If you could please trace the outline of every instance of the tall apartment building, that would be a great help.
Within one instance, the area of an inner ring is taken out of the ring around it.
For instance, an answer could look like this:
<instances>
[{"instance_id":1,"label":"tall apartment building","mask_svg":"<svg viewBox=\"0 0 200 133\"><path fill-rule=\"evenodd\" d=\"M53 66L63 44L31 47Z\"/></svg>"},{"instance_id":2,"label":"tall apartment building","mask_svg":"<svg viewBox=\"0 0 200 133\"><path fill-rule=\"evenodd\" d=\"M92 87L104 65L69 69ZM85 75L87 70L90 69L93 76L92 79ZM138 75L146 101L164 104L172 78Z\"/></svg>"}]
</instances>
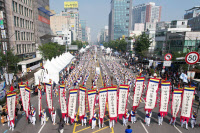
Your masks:
<instances>
[{"instance_id":1,"label":"tall apartment building","mask_svg":"<svg viewBox=\"0 0 200 133\"><path fill-rule=\"evenodd\" d=\"M184 19L188 19L188 26L194 31L200 31L200 6L196 6L190 9L186 10L186 14L184 15Z\"/></svg>"},{"instance_id":2,"label":"tall apartment building","mask_svg":"<svg viewBox=\"0 0 200 133\"><path fill-rule=\"evenodd\" d=\"M143 4L137 5L139 6L134 6L132 12L132 27L134 30L135 23L144 23L149 22L153 23L160 22L161 16L161 6L156 6L155 3L151 2L149 3Z\"/></svg>"},{"instance_id":3,"label":"tall apartment building","mask_svg":"<svg viewBox=\"0 0 200 133\"><path fill-rule=\"evenodd\" d=\"M80 20L81 29L82 33L82 41L86 42L87 41L86 30L86 20Z\"/></svg>"},{"instance_id":4,"label":"tall apartment building","mask_svg":"<svg viewBox=\"0 0 200 133\"><path fill-rule=\"evenodd\" d=\"M109 14L109 40L115 40L121 38L123 36L129 37L129 31L130 31L132 26L131 25L132 4L132 0L111 0L111 10Z\"/></svg>"}]
</instances>

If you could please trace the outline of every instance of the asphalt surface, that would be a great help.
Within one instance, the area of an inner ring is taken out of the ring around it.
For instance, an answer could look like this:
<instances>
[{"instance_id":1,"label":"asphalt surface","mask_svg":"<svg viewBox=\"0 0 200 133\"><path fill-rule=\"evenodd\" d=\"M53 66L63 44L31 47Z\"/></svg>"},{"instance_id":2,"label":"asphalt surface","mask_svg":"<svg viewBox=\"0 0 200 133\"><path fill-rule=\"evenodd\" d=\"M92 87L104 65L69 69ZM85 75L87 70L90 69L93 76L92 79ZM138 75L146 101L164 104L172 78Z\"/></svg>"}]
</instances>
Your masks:
<instances>
[{"instance_id":1,"label":"asphalt surface","mask_svg":"<svg viewBox=\"0 0 200 133\"><path fill-rule=\"evenodd\" d=\"M190 121L188 125L189 126L189 130L185 130L187 129L181 127L180 121L179 116L180 118L180 112L179 114L176 121L176 126L169 125L169 121L171 116L171 102L170 102L168 111L168 115L164 118L163 125L159 126L158 121L157 114L159 110L159 99L158 97L157 107L152 111L153 115L152 113L151 123L149 127L145 125L144 121L145 115L144 107L145 105L144 99L145 97L145 93L143 93L143 94L140 105L137 109L136 117L138 121L134 124L128 123L133 131L133 133L200 133L200 127L195 127L193 130L191 127ZM15 126L15 130L13 131L8 130L8 127L6 123L3 127L1 123L0 126L0 133L57 133L58 131L58 124L57 125L53 125L51 120L50 114L48 113L46 101L46 95L42 96L42 107L46 109L47 115L49 119L45 125L41 126L39 118L37 113L37 118L36 125L28 124L28 122L26 119L25 115L23 115L19 110L18 118L16 121ZM80 121L72 125L65 125L64 129L64 133L112 133L124 133L126 127L122 125L122 120L118 120L118 121L113 129L109 129L109 124L108 107L105 115L106 115L104 119L104 127L100 129L99 130L98 123L97 124L96 128L92 130L90 124L89 126L88 122L86 127L81 125ZM52 97L53 99L53 105L56 109L57 113L56 120L57 124L61 116L59 101L59 97ZM31 98L31 105L32 105L36 108L36 112L38 113L38 109L37 105L38 101L38 97L32 95ZM128 107L129 111L133 108L132 107L133 92L131 91L129 96L127 105L128 103L127 109ZM99 67L99 60L101 59L104 64L106 63L106 62L103 57L102 53L98 52L99 56L97 58L98 60L95 65ZM99 88L103 87L102 78L102 73L99 78L97 86ZM88 83L92 80L91 79L92 76L88 79L87 83L88 81L86 88L91 88L91 83ZM105 65L106 70L110 76L111 75L112 75L106 65ZM192 109L197 110L197 106L195 102ZM200 122L200 118L198 117L197 120L198 125ZM95 108L98 113L98 107L95 107ZM78 102L77 100L77 105L76 109L78 109ZM89 117L89 112L87 107L87 112ZM114 85L116 85L116 81L114 81ZM199 117L200 115L200 110L198 114L198 115ZM146 79L145 84L147 84L147 80ZM117 59L118 62L121 59ZM90 73L93 75L95 74ZM158 95L159 97L159 92Z\"/></svg>"}]
</instances>

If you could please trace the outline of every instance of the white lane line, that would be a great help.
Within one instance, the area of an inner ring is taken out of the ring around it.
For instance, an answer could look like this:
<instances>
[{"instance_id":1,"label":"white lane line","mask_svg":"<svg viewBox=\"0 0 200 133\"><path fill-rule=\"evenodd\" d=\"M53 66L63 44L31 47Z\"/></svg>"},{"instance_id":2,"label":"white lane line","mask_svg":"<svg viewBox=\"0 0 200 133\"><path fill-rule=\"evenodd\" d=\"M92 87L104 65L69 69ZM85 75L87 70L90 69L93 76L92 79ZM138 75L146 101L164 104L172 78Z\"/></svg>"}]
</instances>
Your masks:
<instances>
[{"instance_id":1,"label":"white lane line","mask_svg":"<svg viewBox=\"0 0 200 133\"><path fill-rule=\"evenodd\" d=\"M133 98L134 97L130 96L131 100L133 100Z\"/></svg>"},{"instance_id":2,"label":"white lane line","mask_svg":"<svg viewBox=\"0 0 200 133\"><path fill-rule=\"evenodd\" d=\"M144 125L140 119L140 122L145 130L147 132L145 133L149 133L145 126Z\"/></svg>"},{"instance_id":3,"label":"white lane line","mask_svg":"<svg viewBox=\"0 0 200 133\"><path fill-rule=\"evenodd\" d=\"M43 128L46 124L43 124L38 133L40 133L41 132Z\"/></svg>"},{"instance_id":4,"label":"white lane line","mask_svg":"<svg viewBox=\"0 0 200 133\"><path fill-rule=\"evenodd\" d=\"M130 103L130 101L128 100L129 105Z\"/></svg>"},{"instance_id":5,"label":"white lane line","mask_svg":"<svg viewBox=\"0 0 200 133\"><path fill-rule=\"evenodd\" d=\"M175 126L174 126L178 131L179 133L183 133Z\"/></svg>"},{"instance_id":6,"label":"white lane line","mask_svg":"<svg viewBox=\"0 0 200 133\"><path fill-rule=\"evenodd\" d=\"M142 101L142 103L145 103L145 99L144 101L143 97L141 97Z\"/></svg>"}]
</instances>

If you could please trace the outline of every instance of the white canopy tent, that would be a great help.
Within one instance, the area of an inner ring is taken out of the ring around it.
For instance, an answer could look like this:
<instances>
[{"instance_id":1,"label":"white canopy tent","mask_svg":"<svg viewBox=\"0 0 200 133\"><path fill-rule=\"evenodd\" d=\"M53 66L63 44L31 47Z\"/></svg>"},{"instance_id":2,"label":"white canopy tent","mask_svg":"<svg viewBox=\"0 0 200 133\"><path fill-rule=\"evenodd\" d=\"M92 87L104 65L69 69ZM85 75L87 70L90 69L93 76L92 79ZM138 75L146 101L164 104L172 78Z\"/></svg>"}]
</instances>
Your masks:
<instances>
[{"instance_id":1,"label":"white canopy tent","mask_svg":"<svg viewBox=\"0 0 200 133\"><path fill-rule=\"evenodd\" d=\"M53 82L58 83L59 81L59 73L68 65L69 65L72 60L73 60L74 56L72 55L68 52L69 53L65 53L57 57L52 59L51 61L47 60L46 64L44 65L44 69L40 69L38 72L34 73L35 79L35 85L38 85L40 80L41 83L42 82L47 82L50 78L52 81Z\"/></svg>"}]
</instances>

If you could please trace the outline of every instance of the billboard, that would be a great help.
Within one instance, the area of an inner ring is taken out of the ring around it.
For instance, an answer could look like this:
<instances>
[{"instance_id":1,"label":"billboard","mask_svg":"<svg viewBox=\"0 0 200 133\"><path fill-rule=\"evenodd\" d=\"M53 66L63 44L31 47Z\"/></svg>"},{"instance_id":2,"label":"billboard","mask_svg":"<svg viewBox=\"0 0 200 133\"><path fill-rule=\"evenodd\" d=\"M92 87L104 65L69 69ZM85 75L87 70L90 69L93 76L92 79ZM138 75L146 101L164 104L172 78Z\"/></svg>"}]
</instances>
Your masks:
<instances>
[{"instance_id":1,"label":"billboard","mask_svg":"<svg viewBox=\"0 0 200 133\"><path fill-rule=\"evenodd\" d=\"M78 1L66 1L68 2L64 2L64 6L65 10L67 8L78 8Z\"/></svg>"}]
</instances>

